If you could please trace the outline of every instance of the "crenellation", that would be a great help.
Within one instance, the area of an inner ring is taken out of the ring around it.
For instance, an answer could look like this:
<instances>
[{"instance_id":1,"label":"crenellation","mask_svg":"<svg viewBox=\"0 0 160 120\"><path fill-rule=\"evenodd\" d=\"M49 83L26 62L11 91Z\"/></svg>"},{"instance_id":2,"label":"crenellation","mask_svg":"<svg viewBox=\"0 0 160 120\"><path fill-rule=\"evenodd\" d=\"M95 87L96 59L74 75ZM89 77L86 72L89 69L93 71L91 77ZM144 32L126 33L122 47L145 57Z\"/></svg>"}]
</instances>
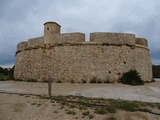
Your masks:
<instances>
[{"instance_id":1,"label":"crenellation","mask_svg":"<svg viewBox=\"0 0 160 120\"><path fill-rule=\"evenodd\" d=\"M44 37L42 35L41 37L33 38L29 39L28 42L28 47L33 47L42 46L44 43Z\"/></svg>"},{"instance_id":2,"label":"crenellation","mask_svg":"<svg viewBox=\"0 0 160 120\"><path fill-rule=\"evenodd\" d=\"M28 42L26 41L24 42L20 42L17 46L17 51L24 50L27 48L28 48Z\"/></svg>"},{"instance_id":3,"label":"crenellation","mask_svg":"<svg viewBox=\"0 0 160 120\"><path fill-rule=\"evenodd\" d=\"M136 43L136 44L141 45L147 47L148 47L148 43L146 39L144 38L137 38L135 39Z\"/></svg>"},{"instance_id":4,"label":"crenellation","mask_svg":"<svg viewBox=\"0 0 160 120\"><path fill-rule=\"evenodd\" d=\"M81 33L77 33L79 32L75 33L70 33L58 34L54 34L53 37L52 44L56 44L67 43L76 43L85 42L85 34Z\"/></svg>"},{"instance_id":5,"label":"crenellation","mask_svg":"<svg viewBox=\"0 0 160 120\"><path fill-rule=\"evenodd\" d=\"M76 82L81 82L82 79L84 79L88 82L94 77L103 81L105 80L109 80L112 82L117 82L119 78L123 75L123 73L133 69L137 70L141 76L144 81L148 81L152 80L152 65L149 52L147 40L143 38L136 38L134 34L122 33L114 33L100 32L90 33L90 41L85 41L85 34L80 32L72 33L60 33L61 26L55 22L46 22L44 25L44 36L39 37L30 39L26 42L22 42L17 45L16 57L15 72L14 74L15 78L26 79L35 79L39 81L45 81L49 76L53 77L55 81L60 80L63 82L70 82L72 79Z\"/></svg>"},{"instance_id":6,"label":"crenellation","mask_svg":"<svg viewBox=\"0 0 160 120\"><path fill-rule=\"evenodd\" d=\"M101 42L109 44L122 44L135 45L135 35L133 34L119 33L114 33L100 32L96 32L94 33L90 33L90 41L95 42Z\"/></svg>"}]
</instances>

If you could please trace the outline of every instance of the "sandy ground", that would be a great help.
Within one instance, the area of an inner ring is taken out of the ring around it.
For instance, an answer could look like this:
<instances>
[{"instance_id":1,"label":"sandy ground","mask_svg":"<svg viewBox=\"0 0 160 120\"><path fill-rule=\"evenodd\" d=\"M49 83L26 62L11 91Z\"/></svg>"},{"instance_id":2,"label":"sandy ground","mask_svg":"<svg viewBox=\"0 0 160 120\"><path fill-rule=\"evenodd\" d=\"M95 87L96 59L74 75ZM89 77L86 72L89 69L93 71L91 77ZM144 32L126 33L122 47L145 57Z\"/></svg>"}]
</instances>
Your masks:
<instances>
[{"instance_id":1,"label":"sandy ground","mask_svg":"<svg viewBox=\"0 0 160 120\"><path fill-rule=\"evenodd\" d=\"M152 83L146 83L145 85L141 86L131 86L118 83L110 84L82 84L78 83L74 84L68 83L52 83L52 95L73 95L90 97L107 98L118 99L129 100L133 100L147 102L151 102L155 103L156 102L160 103L160 81L158 78L157 81ZM5 81L0 81L0 92L21 93L31 94L46 95L48 94L48 85L47 83L43 83L37 82L36 83L30 82L25 82Z\"/></svg>"},{"instance_id":2,"label":"sandy ground","mask_svg":"<svg viewBox=\"0 0 160 120\"><path fill-rule=\"evenodd\" d=\"M89 120L88 116L83 117L82 113L86 110L80 110L76 108L71 108L63 106L55 101L45 99L41 99L36 96L32 95L24 95L22 96L18 93L30 94L41 95L48 95L48 83L41 83L35 82L37 83L25 82L5 81L0 81L0 120L77 120L75 119L82 120ZM130 86L117 83L111 84L82 84L60 83L52 83L52 95L74 95L92 97L98 97L118 99L135 100L154 103L156 102L160 103L160 80L155 81L157 82L146 84L143 86ZM139 112L131 112L119 111L113 116L115 116L117 120L160 120L160 116L147 113ZM99 115L94 113L94 110L88 108L89 113L94 116L93 120L106 120L113 115L111 114ZM77 115L71 115L67 114L67 111L75 111ZM9 94L11 93L17 93L19 94Z\"/></svg>"}]
</instances>

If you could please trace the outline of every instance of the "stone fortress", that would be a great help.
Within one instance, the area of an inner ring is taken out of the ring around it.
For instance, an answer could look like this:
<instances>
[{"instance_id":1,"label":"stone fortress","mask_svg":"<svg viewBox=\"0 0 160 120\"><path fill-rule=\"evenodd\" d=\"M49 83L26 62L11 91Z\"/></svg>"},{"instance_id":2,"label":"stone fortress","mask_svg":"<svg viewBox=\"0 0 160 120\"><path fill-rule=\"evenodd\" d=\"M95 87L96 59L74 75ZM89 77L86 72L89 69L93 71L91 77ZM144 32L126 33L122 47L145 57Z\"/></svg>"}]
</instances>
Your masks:
<instances>
[{"instance_id":1,"label":"stone fortress","mask_svg":"<svg viewBox=\"0 0 160 120\"><path fill-rule=\"evenodd\" d=\"M46 22L44 25L44 36L30 39L24 42L20 42L17 46L16 57L15 71L14 76L17 79L24 79L22 80L31 79L35 79L38 81L43 81L48 79L48 76L52 77L54 81L68 82L72 81L76 82L80 82L85 79L88 82L94 77L103 81L105 80L109 80L112 82L117 82L120 77L126 72L130 71L132 69L137 70L144 81L152 81L152 66L148 46L147 40L143 38L136 38L134 34L117 33L113 33L101 32L90 33L90 41L85 41L85 34L77 32L73 33L65 33L61 34L61 26L55 22Z\"/></svg>"}]
</instances>

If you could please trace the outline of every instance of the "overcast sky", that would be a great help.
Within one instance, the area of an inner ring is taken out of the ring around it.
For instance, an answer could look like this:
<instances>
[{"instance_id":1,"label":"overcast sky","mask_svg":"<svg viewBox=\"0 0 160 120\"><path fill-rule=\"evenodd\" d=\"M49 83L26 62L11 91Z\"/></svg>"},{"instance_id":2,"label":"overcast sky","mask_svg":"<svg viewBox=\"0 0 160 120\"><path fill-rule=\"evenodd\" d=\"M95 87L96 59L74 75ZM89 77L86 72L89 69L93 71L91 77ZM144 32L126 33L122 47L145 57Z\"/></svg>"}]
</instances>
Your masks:
<instances>
[{"instance_id":1,"label":"overcast sky","mask_svg":"<svg viewBox=\"0 0 160 120\"><path fill-rule=\"evenodd\" d=\"M89 33L94 32L114 32L131 33L136 34L137 37L143 37L147 39L149 44L150 53L152 60L152 64L160 65L160 4L160 0L0 0L0 66L6 67L11 66L15 64L15 53L17 44L22 41L26 41L27 39L36 37L43 36L43 24L48 21L54 21L58 23L62 26L60 30L64 33L73 32L82 32L86 34L88 40L89 38Z\"/></svg>"}]
</instances>

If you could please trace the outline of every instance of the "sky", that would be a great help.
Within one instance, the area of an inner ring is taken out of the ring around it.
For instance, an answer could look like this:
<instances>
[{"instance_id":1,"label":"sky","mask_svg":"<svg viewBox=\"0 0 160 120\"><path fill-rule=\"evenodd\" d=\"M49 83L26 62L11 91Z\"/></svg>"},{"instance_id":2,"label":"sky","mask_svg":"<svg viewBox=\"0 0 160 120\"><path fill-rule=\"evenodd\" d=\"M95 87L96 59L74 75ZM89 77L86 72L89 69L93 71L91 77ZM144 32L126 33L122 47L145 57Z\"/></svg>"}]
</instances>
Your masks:
<instances>
[{"instance_id":1,"label":"sky","mask_svg":"<svg viewBox=\"0 0 160 120\"><path fill-rule=\"evenodd\" d=\"M86 34L86 39L89 40L89 33L94 32L106 32L129 33L136 34L136 37L146 38L148 41L152 63L156 65L160 65L160 4L160 0L0 0L0 66L5 67L12 67L15 63L15 57L16 47L19 42L26 41L30 38L38 37L43 35L43 24L48 21L54 21L61 25L61 32L64 33L77 32L81 32Z\"/></svg>"}]
</instances>

